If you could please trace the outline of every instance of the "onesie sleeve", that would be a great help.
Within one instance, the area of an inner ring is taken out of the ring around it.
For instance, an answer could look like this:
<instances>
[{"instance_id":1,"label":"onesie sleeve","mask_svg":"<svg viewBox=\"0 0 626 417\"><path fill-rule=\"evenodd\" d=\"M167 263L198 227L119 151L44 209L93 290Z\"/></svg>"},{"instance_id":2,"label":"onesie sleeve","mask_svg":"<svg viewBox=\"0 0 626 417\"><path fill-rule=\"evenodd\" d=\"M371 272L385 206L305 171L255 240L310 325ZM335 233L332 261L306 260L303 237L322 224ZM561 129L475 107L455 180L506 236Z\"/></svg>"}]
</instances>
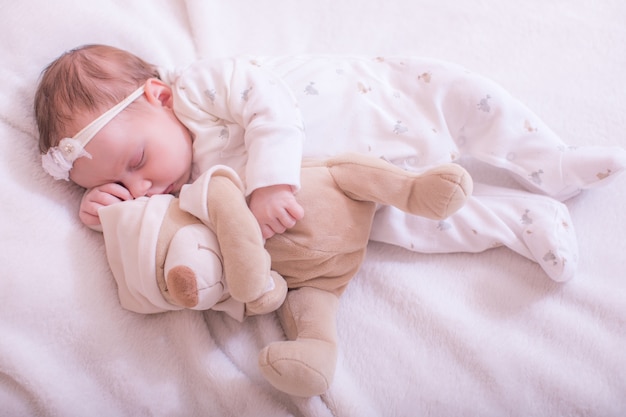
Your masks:
<instances>
[{"instance_id":1,"label":"onesie sleeve","mask_svg":"<svg viewBox=\"0 0 626 417\"><path fill-rule=\"evenodd\" d=\"M246 195L257 188L270 185L285 184L291 185L297 190L300 185L300 167L304 137L304 129L301 115L295 95L282 79L256 60L241 58L199 61L183 72L174 83L175 95L175 109L182 120L199 122L207 118L214 123L227 125L231 129L229 141L241 141L245 151L246 162L244 175L246 184ZM228 149L236 149L238 144L228 143Z\"/></svg>"}]
</instances>

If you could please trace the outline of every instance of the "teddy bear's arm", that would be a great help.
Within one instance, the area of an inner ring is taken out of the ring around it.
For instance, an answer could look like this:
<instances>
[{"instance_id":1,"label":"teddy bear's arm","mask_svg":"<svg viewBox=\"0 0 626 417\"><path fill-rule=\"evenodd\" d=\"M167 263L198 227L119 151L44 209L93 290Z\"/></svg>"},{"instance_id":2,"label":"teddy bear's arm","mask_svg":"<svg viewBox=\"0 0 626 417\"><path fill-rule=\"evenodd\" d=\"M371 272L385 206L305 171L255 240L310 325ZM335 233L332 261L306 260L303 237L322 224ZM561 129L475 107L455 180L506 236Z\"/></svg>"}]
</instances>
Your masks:
<instances>
[{"instance_id":1,"label":"teddy bear's arm","mask_svg":"<svg viewBox=\"0 0 626 417\"><path fill-rule=\"evenodd\" d=\"M192 184L184 187L180 195L181 208L196 216L214 232L217 238L223 260L224 274L229 293L234 299L246 303L257 300L272 288L271 267L271 259L264 247L264 242L259 225L249 209L242 190L241 182L234 171L226 167L216 167L204 173ZM274 286L274 291L286 292L285 286Z\"/></svg>"}]
</instances>

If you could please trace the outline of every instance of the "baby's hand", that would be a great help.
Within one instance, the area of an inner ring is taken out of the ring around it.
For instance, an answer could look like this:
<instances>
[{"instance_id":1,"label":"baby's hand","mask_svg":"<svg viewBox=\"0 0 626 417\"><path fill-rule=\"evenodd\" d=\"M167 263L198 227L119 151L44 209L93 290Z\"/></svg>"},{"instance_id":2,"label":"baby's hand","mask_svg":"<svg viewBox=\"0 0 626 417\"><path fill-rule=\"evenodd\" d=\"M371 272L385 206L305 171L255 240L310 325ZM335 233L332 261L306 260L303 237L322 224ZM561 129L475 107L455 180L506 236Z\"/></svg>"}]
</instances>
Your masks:
<instances>
[{"instance_id":1,"label":"baby's hand","mask_svg":"<svg viewBox=\"0 0 626 417\"><path fill-rule=\"evenodd\" d=\"M110 205L122 201L134 199L129 191L121 185L116 183L109 183L92 188L86 191L82 199L79 212L79 218L84 224L90 227L100 225L100 220L98 214L98 208Z\"/></svg>"},{"instance_id":2,"label":"baby's hand","mask_svg":"<svg viewBox=\"0 0 626 417\"><path fill-rule=\"evenodd\" d=\"M296 200L290 185L274 185L254 190L250 196L249 207L261 227L262 234L264 239L268 239L277 233L280 234L292 227L304 216L304 210Z\"/></svg>"}]
</instances>

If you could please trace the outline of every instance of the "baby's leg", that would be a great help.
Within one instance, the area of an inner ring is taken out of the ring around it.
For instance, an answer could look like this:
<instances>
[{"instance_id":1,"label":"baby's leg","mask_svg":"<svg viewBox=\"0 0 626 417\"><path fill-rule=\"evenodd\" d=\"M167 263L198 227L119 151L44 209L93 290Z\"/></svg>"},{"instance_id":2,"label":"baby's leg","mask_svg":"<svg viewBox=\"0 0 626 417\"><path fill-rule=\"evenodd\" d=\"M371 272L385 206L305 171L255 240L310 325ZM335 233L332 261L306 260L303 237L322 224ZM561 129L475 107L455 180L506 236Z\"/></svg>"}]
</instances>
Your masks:
<instances>
[{"instance_id":1,"label":"baby's leg","mask_svg":"<svg viewBox=\"0 0 626 417\"><path fill-rule=\"evenodd\" d=\"M626 169L626 150L616 147L585 146L577 147L567 145L536 115L524 105L492 81L472 73L460 73L455 76L448 74L444 81L448 84L439 87L445 91L440 107L450 132L461 155L468 155L494 166L510 171L529 190L544 193L562 201L575 195L581 190L607 183ZM432 82L436 81L436 73L432 73Z\"/></svg>"},{"instance_id":2,"label":"baby's leg","mask_svg":"<svg viewBox=\"0 0 626 417\"><path fill-rule=\"evenodd\" d=\"M414 251L428 253L479 252L502 245L538 263L554 281L565 281L571 279L575 273L578 257L578 248L574 229L566 206L552 198L511 189L475 184L474 193L463 208L445 220L435 221L407 214L389 206L382 207L376 214L370 240L397 245Z\"/></svg>"}]
</instances>

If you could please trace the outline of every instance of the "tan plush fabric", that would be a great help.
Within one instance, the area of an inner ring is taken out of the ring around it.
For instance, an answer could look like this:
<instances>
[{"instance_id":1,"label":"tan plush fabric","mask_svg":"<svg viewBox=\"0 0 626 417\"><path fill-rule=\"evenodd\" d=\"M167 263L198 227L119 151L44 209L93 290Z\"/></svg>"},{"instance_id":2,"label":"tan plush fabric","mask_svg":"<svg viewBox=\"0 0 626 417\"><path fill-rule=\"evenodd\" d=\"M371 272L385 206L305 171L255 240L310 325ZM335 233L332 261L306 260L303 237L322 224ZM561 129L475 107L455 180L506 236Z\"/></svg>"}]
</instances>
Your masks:
<instances>
[{"instance_id":1,"label":"tan plush fabric","mask_svg":"<svg viewBox=\"0 0 626 417\"><path fill-rule=\"evenodd\" d=\"M322 161L305 161L301 174L302 187L296 197L305 210L305 216L294 227L264 243L257 223L247 206L241 183L231 169L218 166L202 175L196 182L183 188L179 199L174 199L157 213L150 210L149 199L139 208L141 213L124 217L123 204L115 205L120 213L104 222L105 239L112 249L116 240L126 241L123 231L131 228L115 223L115 219L141 219L143 234L159 228L158 239L144 240L140 234L131 235L143 249L131 252L119 250L109 252L110 262L119 267L128 264L136 265L142 271L140 283L131 283L138 277L133 274L115 275L119 285L160 291L163 297L151 297L160 307L170 302L172 310L184 308L209 308L226 311L237 319L243 319L243 305L248 315L266 313L280 308L279 316L289 340L269 344L259 354L259 365L267 380L277 388L290 394L305 397L324 393L332 383L337 355L336 312L339 297L360 267L367 248L371 226L378 204L395 206L415 215L441 220L461 208L472 190L472 180L463 168L455 164L445 164L420 174L403 170L383 160L359 155L346 155ZM185 241L182 252L169 243L181 238L180 231L198 224L199 221L207 227L201 233L212 235L222 264L220 277L212 277L218 283L203 300L201 275L206 268L196 261L196 255L189 256L201 243L202 236L192 242ZM143 256L154 261L149 265L142 262ZM194 263L195 271L184 262Z\"/></svg>"},{"instance_id":2,"label":"tan plush fabric","mask_svg":"<svg viewBox=\"0 0 626 417\"><path fill-rule=\"evenodd\" d=\"M462 167L453 164L443 165L421 174L407 172L381 160L358 155L348 155L324 161L307 161L302 168L302 188L296 197L305 210L305 217L291 229L268 240L265 246L272 258L272 268L284 276L290 290L278 315L289 340L272 343L264 348L259 355L259 364L266 379L278 389L293 395L305 397L322 394L329 388L333 380L337 355L337 340L335 320L339 297L359 268L366 251L372 220L378 203L393 205L410 213L436 219L443 219L461 208L472 190L472 180Z\"/></svg>"}]
</instances>

